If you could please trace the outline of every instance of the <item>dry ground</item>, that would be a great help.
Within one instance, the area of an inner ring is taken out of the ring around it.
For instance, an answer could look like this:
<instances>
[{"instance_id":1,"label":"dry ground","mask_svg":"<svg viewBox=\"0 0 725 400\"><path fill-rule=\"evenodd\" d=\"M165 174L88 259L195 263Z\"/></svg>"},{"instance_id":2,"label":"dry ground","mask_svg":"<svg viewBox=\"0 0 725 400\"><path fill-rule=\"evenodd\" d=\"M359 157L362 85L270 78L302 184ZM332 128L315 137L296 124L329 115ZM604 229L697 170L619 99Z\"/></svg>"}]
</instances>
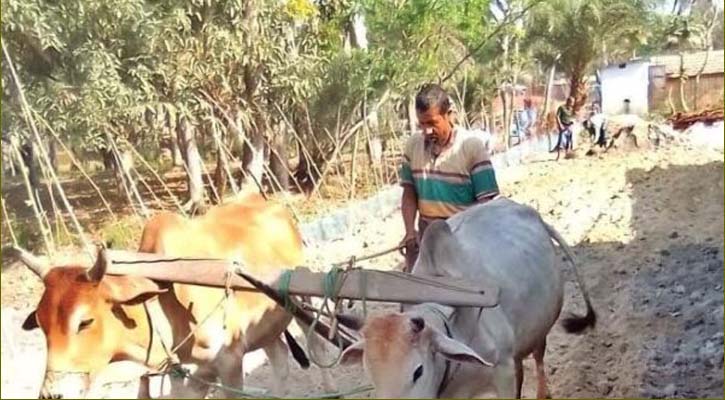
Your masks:
<instances>
[{"instance_id":1,"label":"dry ground","mask_svg":"<svg viewBox=\"0 0 725 400\"><path fill-rule=\"evenodd\" d=\"M723 151L679 145L650 151L571 159L553 162L549 155L499 172L500 185L505 195L536 207L547 220L560 230L573 247L599 316L597 329L582 336L567 336L558 325L550 334L547 361L551 393L555 397L723 397ZM365 254L395 245L403 235L400 217L397 213L384 220L366 221L353 236L308 251L309 265L322 265L355 254ZM40 286L25 269L13 268L2 273L2 293L3 321L16 323L38 300ZM42 336L22 334L17 329L10 340L20 344L18 357L24 364L11 367L23 370L24 380L6 381L6 366L3 362L3 398L12 392L31 396L42 370ZM292 362L290 396L310 395L321 392L320 374L313 368L303 372ZM367 382L361 367L334 368L333 374L342 392ZM247 384L257 387L271 387L271 373L267 362L248 372ZM565 310L581 310L581 300L575 284L566 285ZM366 264L370 268L396 269L402 258L395 253ZM532 364L530 359L527 363L524 395L532 396L536 393ZM115 391L106 395L119 397L131 391ZM393 309L390 305L372 305L375 310ZM10 309L22 311L8 316Z\"/></svg>"}]
</instances>

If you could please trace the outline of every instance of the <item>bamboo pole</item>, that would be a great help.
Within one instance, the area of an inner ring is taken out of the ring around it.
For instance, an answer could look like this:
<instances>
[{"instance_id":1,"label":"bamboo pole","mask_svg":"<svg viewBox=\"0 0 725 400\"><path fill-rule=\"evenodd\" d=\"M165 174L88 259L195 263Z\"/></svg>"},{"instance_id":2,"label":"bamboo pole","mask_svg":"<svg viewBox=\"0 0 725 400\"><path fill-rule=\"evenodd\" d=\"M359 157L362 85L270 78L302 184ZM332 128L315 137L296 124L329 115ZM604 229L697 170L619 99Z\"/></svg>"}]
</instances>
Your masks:
<instances>
[{"instance_id":1,"label":"bamboo pole","mask_svg":"<svg viewBox=\"0 0 725 400\"><path fill-rule=\"evenodd\" d=\"M236 128L234 129L240 129L236 122L229 115L224 108L220 105L210 96L204 92L201 93L210 100L220 111L226 120ZM288 198L289 195L284 190L280 190L282 194L283 203L292 213L294 218L298 223L300 222L299 215L295 207L291 203ZM270 180L278 186L278 188L283 189L280 183L276 178L266 163L263 163L263 168L270 178ZM250 175L258 188L263 197L267 200L267 197L264 192L264 191L260 181L259 183L252 173ZM253 148L253 145L246 135L243 135L243 141L249 146ZM197 97L198 101L207 102Z\"/></svg>"},{"instance_id":2,"label":"bamboo pole","mask_svg":"<svg viewBox=\"0 0 725 400\"><path fill-rule=\"evenodd\" d=\"M289 175L289 176L293 181L296 187L299 191L300 193L304 193L303 192L302 188L299 183L294 176L293 172L292 172L287 164L287 160L283 160L279 155L279 154L274 148L271 144L268 139L264 138L266 144L269 148L271 153L274 153L275 156L282 161L283 161L283 166L285 170Z\"/></svg>"},{"instance_id":3,"label":"bamboo pole","mask_svg":"<svg viewBox=\"0 0 725 400\"><path fill-rule=\"evenodd\" d=\"M124 139L128 147L134 154L142 163L154 176L161 184L164 189L169 195L180 212L186 217L188 215L178 199L166 184L165 182L157 172L145 159L139 152Z\"/></svg>"},{"instance_id":4,"label":"bamboo pole","mask_svg":"<svg viewBox=\"0 0 725 400\"><path fill-rule=\"evenodd\" d=\"M134 167L133 171L136 175L138 179L150 194L154 200L154 202L158 205L159 209L164 210L166 210L166 207L164 205L162 200L156 195L154 191L146 181L142 174L140 173Z\"/></svg>"},{"instance_id":5,"label":"bamboo pole","mask_svg":"<svg viewBox=\"0 0 725 400\"><path fill-rule=\"evenodd\" d=\"M3 53L6 59L10 71L17 89L24 113L41 151L43 158L48 164L55 185L68 213L78 232L82 242L85 249L89 243L76 217L72 207L69 202L51 165L47 152L44 148L30 111L31 109L25 98L22 86L4 42L3 40L2 45Z\"/></svg>"},{"instance_id":6,"label":"bamboo pole","mask_svg":"<svg viewBox=\"0 0 725 400\"><path fill-rule=\"evenodd\" d=\"M223 141L220 135L219 129L217 125L216 120L212 127L214 140L219 152L218 157L222 157L222 165L226 174L233 192L236 196L239 192L239 191L230 168L228 164L228 159L225 152L223 148Z\"/></svg>"},{"instance_id":7,"label":"bamboo pole","mask_svg":"<svg viewBox=\"0 0 725 400\"><path fill-rule=\"evenodd\" d=\"M29 179L27 167L22 160L22 157L18 148L17 140L14 137L11 141L11 148L17 160L19 160L19 165L28 196L29 201L40 230L41 234L47 254L52 254L55 250L52 240L48 233L49 229L43 222L38 205L39 201L35 197L32 186Z\"/></svg>"},{"instance_id":8,"label":"bamboo pole","mask_svg":"<svg viewBox=\"0 0 725 400\"><path fill-rule=\"evenodd\" d=\"M4 219L8 227L9 232L14 246L18 246L19 244L17 240L17 238L14 232L10 218L10 216L7 210L5 203L4 198L0 196L0 203L4 217Z\"/></svg>"},{"instance_id":9,"label":"bamboo pole","mask_svg":"<svg viewBox=\"0 0 725 400\"><path fill-rule=\"evenodd\" d=\"M306 145L301 138L294 127L288 119L284 114L279 106L276 103L275 106L297 141L301 148L307 160L308 165L313 166L319 176L321 172L318 167L315 163ZM311 177L314 186L315 182L315 178Z\"/></svg>"},{"instance_id":10,"label":"bamboo pole","mask_svg":"<svg viewBox=\"0 0 725 400\"><path fill-rule=\"evenodd\" d=\"M60 242L60 234L61 224L63 229L68 236L72 238L72 235L64 220L64 219L60 212L56 202L51 183L51 178L46 166L42 163L40 163L41 170L45 178L48 192L50 198L50 202L53 210L54 221L56 226L56 242ZM48 220L48 224L50 227L50 223Z\"/></svg>"},{"instance_id":11,"label":"bamboo pole","mask_svg":"<svg viewBox=\"0 0 725 400\"><path fill-rule=\"evenodd\" d=\"M129 171L126 170L121 159L121 155L111 134L106 132L108 142L111 146L112 152L116 161L117 168L121 170L122 182L129 198L130 203L133 205L133 199L131 195L137 199L141 211L141 215L143 219L149 219L149 213L147 208L134 183Z\"/></svg>"},{"instance_id":12,"label":"bamboo pole","mask_svg":"<svg viewBox=\"0 0 725 400\"><path fill-rule=\"evenodd\" d=\"M313 194L318 191L323 183L325 177L329 171L331 161L335 160L339 152L352 135L354 135L362 126L365 122L367 121L363 119L350 128L346 134L342 136L340 143L336 144L335 148L333 151L333 153L326 164L321 177L317 184L313 189ZM390 94L390 90L387 90L375 106L374 109L376 112L382 104L386 101Z\"/></svg>"},{"instance_id":13,"label":"bamboo pole","mask_svg":"<svg viewBox=\"0 0 725 400\"><path fill-rule=\"evenodd\" d=\"M105 197L103 196L102 192L89 175L85 171L70 149L64 144L55 130L50 125L37 111L33 110L33 113L36 118L41 121L46 128L60 145L69 157L71 162L81 173L91 185L99 196L102 202L114 221L118 221L116 216Z\"/></svg>"}]
</instances>

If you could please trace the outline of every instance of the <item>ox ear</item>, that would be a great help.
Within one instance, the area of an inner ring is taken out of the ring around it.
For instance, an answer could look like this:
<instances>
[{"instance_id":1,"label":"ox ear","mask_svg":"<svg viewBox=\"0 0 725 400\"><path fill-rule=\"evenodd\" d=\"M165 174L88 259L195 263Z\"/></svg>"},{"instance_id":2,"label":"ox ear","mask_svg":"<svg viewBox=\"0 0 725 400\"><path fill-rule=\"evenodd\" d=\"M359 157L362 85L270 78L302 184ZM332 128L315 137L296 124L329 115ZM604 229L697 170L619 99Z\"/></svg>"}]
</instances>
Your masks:
<instances>
[{"instance_id":1,"label":"ox ear","mask_svg":"<svg viewBox=\"0 0 725 400\"><path fill-rule=\"evenodd\" d=\"M459 362L465 362L479 364L485 366L492 367L498 363L498 353L494 348L485 358L480 356L472 349L463 343L448 337L436 330L433 331L432 344L434 351L449 359Z\"/></svg>"},{"instance_id":2,"label":"ox ear","mask_svg":"<svg viewBox=\"0 0 725 400\"><path fill-rule=\"evenodd\" d=\"M359 364L362 360L363 352L364 354L365 340L363 339L356 342L344 350L340 358L339 365L348 365Z\"/></svg>"},{"instance_id":3,"label":"ox ear","mask_svg":"<svg viewBox=\"0 0 725 400\"><path fill-rule=\"evenodd\" d=\"M37 316L36 311L32 311L26 318L22 325L22 329L28 331L33 330L39 328L39 325L37 321Z\"/></svg>"},{"instance_id":4,"label":"ox ear","mask_svg":"<svg viewBox=\"0 0 725 400\"><path fill-rule=\"evenodd\" d=\"M154 296L164 293L167 289L162 288L156 283L149 279L140 277L124 276L110 276L105 279L109 285L109 296L110 300L116 303L124 303L145 301Z\"/></svg>"}]
</instances>

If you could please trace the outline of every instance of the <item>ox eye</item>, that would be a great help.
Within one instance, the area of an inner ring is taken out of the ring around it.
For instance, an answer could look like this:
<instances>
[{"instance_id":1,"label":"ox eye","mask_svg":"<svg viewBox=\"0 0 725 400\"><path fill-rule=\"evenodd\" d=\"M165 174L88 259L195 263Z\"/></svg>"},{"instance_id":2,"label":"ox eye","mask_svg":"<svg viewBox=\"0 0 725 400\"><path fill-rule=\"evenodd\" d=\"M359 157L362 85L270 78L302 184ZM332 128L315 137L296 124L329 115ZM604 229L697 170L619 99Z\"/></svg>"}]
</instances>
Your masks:
<instances>
[{"instance_id":1,"label":"ox eye","mask_svg":"<svg viewBox=\"0 0 725 400\"><path fill-rule=\"evenodd\" d=\"M79 332L83 330L88 328L94 321L94 319L86 319L88 320L84 320L79 324L78 331Z\"/></svg>"},{"instance_id":2,"label":"ox eye","mask_svg":"<svg viewBox=\"0 0 725 400\"><path fill-rule=\"evenodd\" d=\"M415 382L422 376L423 372L423 366L421 365L419 365L414 372L413 377L413 383L417 383Z\"/></svg>"}]
</instances>

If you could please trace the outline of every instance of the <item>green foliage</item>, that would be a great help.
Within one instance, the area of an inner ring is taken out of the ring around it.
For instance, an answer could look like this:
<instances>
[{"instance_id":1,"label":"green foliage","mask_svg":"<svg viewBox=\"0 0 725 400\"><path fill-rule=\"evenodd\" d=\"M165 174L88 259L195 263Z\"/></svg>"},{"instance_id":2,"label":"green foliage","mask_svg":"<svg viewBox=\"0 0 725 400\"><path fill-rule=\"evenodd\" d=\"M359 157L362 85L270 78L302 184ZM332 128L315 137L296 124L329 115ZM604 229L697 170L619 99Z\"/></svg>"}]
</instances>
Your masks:
<instances>
[{"instance_id":1,"label":"green foliage","mask_svg":"<svg viewBox=\"0 0 725 400\"><path fill-rule=\"evenodd\" d=\"M136 216L127 216L116 222L103 225L99 234L106 241L111 243L112 247L117 248L134 248L138 246L138 238L141 237L144 221Z\"/></svg>"},{"instance_id":2,"label":"green foliage","mask_svg":"<svg viewBox=\"0 0 725 400\"><path fill-rule=\"evenodd\" d=\"M540 2L525 15L520 24L502 24L491 12L491 0L386 1L362 0L215 1L69 0L58 2L7 0L2 9L2 35L22 79L30 105L74 147L92 151L106 148L106 133L122 136L139 149L153 149L174 124L177 115L186 115L196 127L228 127L220 109L240 117L250 127L255 111L271 126L282 121L278 108L289 118L310 112L314 133L322 143L328 140L324 130L334 132L340 123L348 127L358 119L364 98L369 106L387 92L401 104L422 83L442 79L468 54L472 55L445 84L466 91L467 110L495 97L501 84L551 65L558 57L558 68L579 79L592 69L606 47L609 58L626 57L634 50L661 48L662 37L693 35L689 24L652 12L655 0L552 0ZM2 133L27 134L27 128L15 100L14 90L3 59ZM369 45L367 49L348 48L346 41L352 34L354 17L364 15ZM524 9L534 0L509 0L509 15Z\"/></svg>"}]
</instances>

